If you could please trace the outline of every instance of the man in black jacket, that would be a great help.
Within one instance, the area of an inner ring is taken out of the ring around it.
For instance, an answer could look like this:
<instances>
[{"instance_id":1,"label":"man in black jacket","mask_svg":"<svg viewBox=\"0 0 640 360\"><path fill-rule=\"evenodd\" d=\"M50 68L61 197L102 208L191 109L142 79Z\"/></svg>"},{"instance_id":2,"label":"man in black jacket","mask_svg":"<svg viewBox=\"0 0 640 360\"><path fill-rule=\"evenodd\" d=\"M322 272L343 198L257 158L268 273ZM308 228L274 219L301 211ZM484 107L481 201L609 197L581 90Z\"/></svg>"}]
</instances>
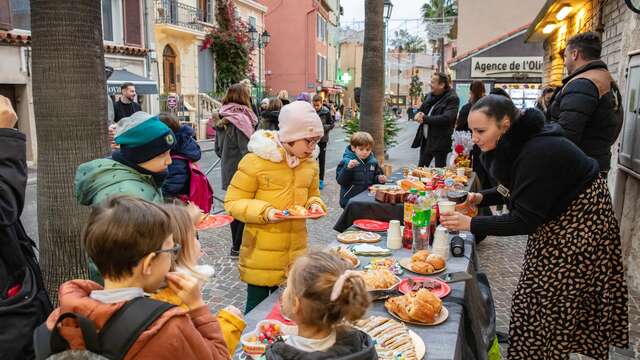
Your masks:
<instances>
[{"instance_id":1,"label":"man in black jacket","mask_svg":"<svg viewBox=\"0 0 640 360\"><path fill-rule=\"evenodd\" d=\"M27 178L26 151L26 136L14 128L17 118L7 97L0 96L0 142L2 150L0 154L0 325L0 359L26 359L33 358L32 333L35 328L45 321L51 310L51 305L44 289L40 271L33 248L34 243L27 235L21 223L20 218L23 209Z\"/></svg>"},{"instance_id":2,"label":"man in black jacket","mask_svg":"<svg viewBox=\"0 0 640 360\"><path fill-rule=\"evenodd\" d=\"M313 106L322 122L324 130L324 134L318 144L320 151L318 159L319 163L319 176L320 182L319 187L322 191L324 187L324 179L326 155L326 150L329 139L329 131L334 128L335 121L334 117L331 113L331 110L327 106L323 105L323 98L317 94L313 96L312 101Z\"/></svg>"},{"instance_id":3,"label":"man in black jacket","mask_svg":"<svg viewBox=\"0 0 640 360\"><path fill-rule=\"evenodd\" d=\"M131 116L136 112L141 111L141 106L135 101L136 93L135 84L128 82L121 85L121 98L114 105L114 121L117 123L120 119Z\"/></svg>"},{"instance_id":4,"label":"man in black jacket","mask_svg":"<svg viewBox=\"0 0 640 360\"><path fill-rule=\"evenodd\" d=\"M551 101L547 116L550 121L558 123L564 129L566 137L576 144L584 153L598 161L601 171L605 176L610 168L611 156L611 147L616 140L622 126L621 105L621 97L616 84L608 70L606 64L600 60L601 48L601 41L597 34L589 32L575 35L569 39L564 53L565 65L570 75L563 80L563 86L557 90Z\"/></svg>"},{"instance_id":5,"label":"man in black jacket","mask_svg":"<svg viewBox=\"0 0 640 360\"><path fill-rule=\"evenodd\" d=\"M420 124L413 142L412 148L416 148L420 147L420 155L419 166L429 166L431 162L435 157L435 167L445 167L447 154L451 151L452 140L451 138L456 120L460 101L453 89L451 89L449 77L443 73L436 73L432 76L431 83L431 92L421 106L415 116L416 121Z\"/></svg>"}]
</instances>

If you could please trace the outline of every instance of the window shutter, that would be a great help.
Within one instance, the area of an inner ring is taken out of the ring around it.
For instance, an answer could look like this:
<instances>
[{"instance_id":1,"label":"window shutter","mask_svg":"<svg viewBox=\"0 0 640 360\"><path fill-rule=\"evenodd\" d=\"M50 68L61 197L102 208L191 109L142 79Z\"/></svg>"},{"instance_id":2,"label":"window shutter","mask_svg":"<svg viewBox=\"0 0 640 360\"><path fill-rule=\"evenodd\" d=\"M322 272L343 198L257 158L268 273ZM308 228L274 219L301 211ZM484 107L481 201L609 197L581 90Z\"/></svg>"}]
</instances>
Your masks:
<instances>
[{"instance_id":1,"label":"window shutter","mask_svg":"<svg viewBox=\"0 0 640 360\"><path fill-rule=\"evenodd\" d=\"M0 30L9 30L13 29L12 24L11 17L11 13L10 0L0 0Z\"/></svg>"},{"instance_id":2,"label":"window shutter","mask_svg":"<svg viewBox=\"0 0 640 360\"><path fill-rule=\"evenodd\" d=\"M135 46L142 47L142 24L141 15L140 0L124 0L124 34L125 32L124 40L125 44Z\"/></svg>"}]
</instances>

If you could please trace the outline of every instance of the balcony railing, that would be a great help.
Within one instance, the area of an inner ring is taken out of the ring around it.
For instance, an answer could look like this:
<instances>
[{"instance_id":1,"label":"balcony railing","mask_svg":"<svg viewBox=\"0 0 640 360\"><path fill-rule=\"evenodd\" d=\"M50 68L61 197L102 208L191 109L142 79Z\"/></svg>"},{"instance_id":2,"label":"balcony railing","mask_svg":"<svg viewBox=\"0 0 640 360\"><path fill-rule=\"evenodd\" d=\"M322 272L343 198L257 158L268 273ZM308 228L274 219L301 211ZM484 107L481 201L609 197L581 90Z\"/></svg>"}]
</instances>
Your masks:
<instances>
[{"instance_id":1,"label":"balcony railing","mask_svg":"<svg viewBox=\"0 0 640 360\"><path fill-rule=\"evenodd\" d=\"M203 22L206 21L198 8L185 4L175 0L155 0L156 18L156 24L169 24L199 31L204 31L204 27Z\"/></svg>"}]
</instances>

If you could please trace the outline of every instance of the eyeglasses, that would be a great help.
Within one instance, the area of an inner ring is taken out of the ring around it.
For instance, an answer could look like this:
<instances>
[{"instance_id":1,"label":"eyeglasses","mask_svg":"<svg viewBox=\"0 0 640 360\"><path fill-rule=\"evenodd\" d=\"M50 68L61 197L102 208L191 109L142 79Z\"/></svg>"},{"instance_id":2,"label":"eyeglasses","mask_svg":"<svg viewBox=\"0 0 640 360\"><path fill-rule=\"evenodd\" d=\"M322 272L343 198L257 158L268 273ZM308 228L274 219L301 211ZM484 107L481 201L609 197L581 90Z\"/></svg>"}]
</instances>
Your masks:
<instances>
[{"instance_id":1,"label":"eyeglasses","mask_svg":"<svg viewBox=\"0 0 640 360\"><path fill-rule=\"evenodd\" d=\"M322 138L312 139L308 139L306 138L304 139L307 145L307 146L311 147L315 147L315 145L317 145L321 139Z\"/></svg>"},{"instance_id":2,"label":"eyeglasses","mask_svg":"<svg viewBox=\"0 0 640 360\"><path fill-rule=\"evenodd\" d=\"M181 245L180 244L176 244L173 248L167 249L162 249L160 250L154 251L155 254L166 253L164 252L171 253L174 257L178 256L179 253L181 249Z\"/></svg>"}]
</instances>

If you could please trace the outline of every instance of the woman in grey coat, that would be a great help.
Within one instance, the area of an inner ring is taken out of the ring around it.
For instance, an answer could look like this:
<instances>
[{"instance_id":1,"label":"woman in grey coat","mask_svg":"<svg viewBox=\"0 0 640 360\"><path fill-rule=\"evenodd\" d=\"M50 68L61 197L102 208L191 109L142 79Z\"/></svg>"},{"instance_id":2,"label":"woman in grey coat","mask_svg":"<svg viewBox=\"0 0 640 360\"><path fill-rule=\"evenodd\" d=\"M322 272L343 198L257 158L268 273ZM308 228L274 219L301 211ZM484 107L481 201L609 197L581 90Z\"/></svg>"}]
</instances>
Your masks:
<instances>
[{"instance_id":1,"label":"woman in grey coat","mask_svg":"<svg viewBox=\"0 0 640 360\"><path fill-rule=\"evenodd\" d=\"M249 139L255 130L257 123L257 118L251 109L251 104L248 89L242 85L236 84L229 87L223 101L223 105L218 114L220 119L216 124L216 136L215 149L216 153L221 160L221 167L222 189L226 190L238 167L240 161L248 151L247 147ZM230 257L238 257L245 223L235 220L231 223L232 241L232 247L230 253Z\"/></svg>"}]
</instances>

